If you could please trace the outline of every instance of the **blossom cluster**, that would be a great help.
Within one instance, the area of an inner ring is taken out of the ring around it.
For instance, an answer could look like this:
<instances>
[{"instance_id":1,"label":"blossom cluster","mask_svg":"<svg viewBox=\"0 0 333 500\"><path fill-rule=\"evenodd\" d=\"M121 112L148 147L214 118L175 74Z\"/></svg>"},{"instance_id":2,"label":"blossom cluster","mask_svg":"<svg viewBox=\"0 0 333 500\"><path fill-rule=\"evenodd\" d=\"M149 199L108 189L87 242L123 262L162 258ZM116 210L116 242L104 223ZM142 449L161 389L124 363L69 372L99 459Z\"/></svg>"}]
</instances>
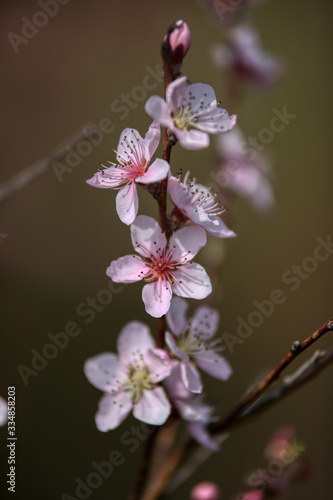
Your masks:
<instances>
[{"instance_id":1,"label":"blossom cluster","mask_svg":"<svg viewBox=\"0 0 333 500\"><path fill-rule=\"evenodd\" d=\"M222 356L219 341L212 339L218 330L219 312L205 304L197 308L191 318L187 317L188 302L184 299L204 299L212 293L211 280L203 267L193 259L206 244L208 237L231 238L236 236L220 217L225 210L211 189L199 183L187 173L182 181L181 168L174 174L166 158L153 158L161 141L161 125L164 129L169 148L177 143L186 150L199 150L209 146L209 136L228 132L236 126L236 116L230 114L218 104L213 88L209 84L199 83L189 84L187 77L178 74L182 59L190 47L190 32L185 22L179 20L163 42L170 68L176 68L176 75L166 88L165 99L157 95L149 98L145 105L146 112L153 120L144 138L132 127L122 131L116 151L116 161L102 167L87 183L96 188L117 190L116 211L121 221L130 227L130 235L135 253L119 257L111 262L105 273L116 283L129 283L143 281L142 298L147 313L154 318L166 317L167 330L163 335L163 342L156 347L148 325L134 319L124 326L117 340L118 354L106 352L88 359L84 367L85 375L92 384L104 393L95 418L97 428L103 432L116 428L132 410L135 418L149 424L162 425L172 416L185 420L190 433L197 441L213 450L217 450L217 446L206 430L206 426L213 418L213 408L205 402L200 370L220 380L226 381L232 373L230 365ZM167 227L163 227L152 217L140 214L138 188L142 188L157 199L164 182L173 207L167 218Z\"/></svg>"}]
</instances>

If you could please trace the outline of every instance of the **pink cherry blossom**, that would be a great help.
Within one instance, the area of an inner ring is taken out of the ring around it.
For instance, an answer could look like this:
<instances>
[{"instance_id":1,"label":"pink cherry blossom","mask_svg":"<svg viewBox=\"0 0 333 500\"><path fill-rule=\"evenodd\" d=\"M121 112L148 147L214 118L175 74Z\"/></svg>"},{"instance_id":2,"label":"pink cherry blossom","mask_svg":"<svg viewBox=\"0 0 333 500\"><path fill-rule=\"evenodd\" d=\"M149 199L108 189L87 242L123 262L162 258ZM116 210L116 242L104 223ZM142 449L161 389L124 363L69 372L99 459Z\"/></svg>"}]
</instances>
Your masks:
<instances>
[{"instance_id":1,"label":"pink cherry blossom","mask_svg":"<svg viewBox=\"0 0 333 500\"><path fill-rule=\"evenodd\" d=\"M202 395L195 395L185 387L181 379L180 364L174 361L172 365L172 370L170 375L164 382L170 400L182 419L186 421L188 425L188 430L191 435L198 443L214 452L219 451L219 446L212 438L206 428L207 424L213 421L212 413L215 408L205 403Z\"/></svg>"},{"instance_id":2,"label":"pink cherry blossom","mask_svg":"<svg viewBox=\"0 0 333 500\"><path fill-rule=\"evenodd\" d=\"M252 148L248 148L245 140L239 128L236 128L228 134L219 138L218 149L219 160L221 165L221 170L215 177L217 181L221 180L220 186L226 190L237 195L248 199L255 209L262 212L271 210L275 205L274 194L271 185L272 179L272 168L267 158Z\"/></svg>"},{"instance_id":3,"label":"pink cherry blossom","mask_svg":"<svg viewBox=\"0 0 333 500\"><path fill-rule=\"evenodd\" d=\"M280 60L276 57L271 55L260 47L260 40L256 31L248 25L240 25L229 31L229 45L218 45L213 48L212 55L214 61L221 69L231 71L234 76L239 82L248 83L261 88L268 87L275 83L282 75L283 71L283 66Z\"/></svg>"},{"instance_id":4,"label":"pink cherry blossom","mask_svg":"<svg viewBox=\"0 0 333 500\"><path fill-rule=\"evenodd\" d=\"M199 307L191 319L187 322L186 315L188 304L184 300L178 297L174 297L171 303L170 309L167 315L167 321L172 333L166 331L166 343L174 355L179 361L181 378L186 388L190 391L196 393L201 393L203 387L200 375L197 367L214 377L221 380L226 380L232 375L232 370L228 362L216 352L223 348L218 347L219 341L210 341L218 329L219 313L213 308L206 306Z\"/></svg>"},{"instance_id":5,"label":"pink cherry blossom","mask_svg":"<svg viewBox=\"0 0 333 500\"><path fill-rule=\"evenodd\" d=\"M124 283L132 283L143 279L147 284L143 287L142 296L147 313L154 317L161 317L169 310L172 294L189 298L202 299L208 296L212 290L210 279L202 266L193 262L192 259L206 243L207 239L205 231L201 228L196 226L191 226L180 229L172 235L169 242L157 223L153 218L141 215L137 217L135 221L131 226L131 234L133 246L140 256L136 255L129 255L113 261L105 273L115 282Z\"/></svg>"},{"instance_id":6,"label":"pink cherry blossom","mask_svg":"<svg viewBox=\"0 0 333 500\"><path fill-rule=\"evenodd\" d=\"M181 63L183 59L187 53L190 47L191 43L191 33L188 24L182 20L178 20L174 25L174 28L168 37L171 53L170 58L173 64Z\"/></svg>"},{"instance_id":7,"label":"pink cherry blossom","mask_svg":"<svg viewBox=\"0 0 333 500\"><path fill-rule=\"evenodd\" d=\"M171 176L168 182L168 191L171 198L176 207L176 215L180 211L179 215L183 218L191 221L195 224L199 225L212 235L218 237L223 238L236 237L235 233L228 228L219 216L226 210L220 203L215 201L215 195L212 194L210 189L200 184L196 183L196 179L190 179L188 171L182 183L179 178Z\"/></svg>"},{"instance_id":8,"label":"pink cherry blossom","mask_svg":"<svg viewBox=\"0 0 333 500\"><path fill-rule=\"evenodd\" d=\"M170 168L168 163L162 159L157 159L150 165L151 159L157 148L160 140L160 126L157 122L153 122L150 126L143 140L137 130L126 128L121 134L117 150L117 163L108 162L113 166L109 167L103 166L104 170L97 172L87 183L95 187L106 189L115 189L119 190L116 199L116 210L122 222L129 225L135 220L138 212L138 203L137 184L150 184L158 182L166 178Z\"/></svg>"},{"instance_id":9,"label":"pink cherry blossom","mask_svg":"<svg viewBox=\"0 0 333 500\"><path fill-rule=\"evenodd\" d=\"M203 482L198 484L191 490L190 499L191 500L218 500L220 497L220 492L219 488L216 483L208 482Z\"/></svg>"},{"instance_id":10,"label":"pink cherry blossom","mask_svg":"<svg viewBox=\"0 0 333 500\"><path fill-rule=\"evenodd\" d=\"M161 425L167 420L171 410L170 404L163 388L156 384L169 376L171 369L171 363L165 351L156 348L147 326L139 321L132 321L123 328L117 340L118 350L118 356L112 353L103 353L87 360L84 366L84 372L90 383L105 393L100 401L98 411L95 418L97 428L104 432L116 428L133 409L133 415L138 419L148 424Z\"/></svg>"},{"instance_id":11,"label":"pink cherry blossom","mask_svg":"<svg viewBox=\"0 0 333 500\"><path fill-rule=\"evenodd\" d=\"M166 92L166 100L159 96L151 96L147 101L145 105L146 112L163 126L168 128L176 137L183 148L196 150L205 148L209 146L209 134L218 134L227 132L235 126L236 122L236 115L229 116L228 112L218 106L213 88L210 85L199 83L187 85L187 77L180 77L168 85Z\"/></svg>"},{"instance_id":12,"label":"pink cherry blossom","mask_svg":"<svg viewBox=\"0 0 333 500\"><path fill-rule=\"evenodd\" d=\"M253 490L245 493L241 496L241 500L262 500L264 499L264 495L263 491L259 490Z\"/></svg>"}]
</instances>

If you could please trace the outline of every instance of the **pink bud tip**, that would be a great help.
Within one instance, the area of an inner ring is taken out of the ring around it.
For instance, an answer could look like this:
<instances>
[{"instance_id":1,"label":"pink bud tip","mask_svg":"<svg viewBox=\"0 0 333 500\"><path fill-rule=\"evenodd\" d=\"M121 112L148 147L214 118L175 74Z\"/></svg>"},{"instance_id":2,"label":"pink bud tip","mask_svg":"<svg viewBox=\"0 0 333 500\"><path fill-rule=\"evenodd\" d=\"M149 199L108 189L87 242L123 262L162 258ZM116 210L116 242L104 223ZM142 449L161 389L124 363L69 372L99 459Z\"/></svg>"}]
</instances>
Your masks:
<instances>
[{"instance_id":1,"label":"pink bud tip","mask_svg":"<svg viewBox=\"0 0 333 500\"><path fill-rule=\"evenodd\" d=\"M172 53L178 55L182 59L184 58L190 47L191 43L191 33L187 23L182 20L178 20L174 25L174 29L169 36L169 42Z\"/></svg>"},{"instance_id":2,"label":"pink bud tip","mask_svg":"<svg viewBox=\"0 0 333 500\"><path fill-rule=\"evenodd\" d=\"M262 500L264 499L264 495L262 491L258 490L247 491L242 497L242 500Z\"/></svg>"},{"instance_id":3,"label":"pink bud tip","mask_svg":"<svg viewBox=\"0 0 333 500\"><path fill-rule=\"evenodd\" d=\"M198 484L191 490L190 499L191 500L218 500L220 497L220 491L218 487L215 483L209 482L203 482Z\"/></svg>"}]
</instances>

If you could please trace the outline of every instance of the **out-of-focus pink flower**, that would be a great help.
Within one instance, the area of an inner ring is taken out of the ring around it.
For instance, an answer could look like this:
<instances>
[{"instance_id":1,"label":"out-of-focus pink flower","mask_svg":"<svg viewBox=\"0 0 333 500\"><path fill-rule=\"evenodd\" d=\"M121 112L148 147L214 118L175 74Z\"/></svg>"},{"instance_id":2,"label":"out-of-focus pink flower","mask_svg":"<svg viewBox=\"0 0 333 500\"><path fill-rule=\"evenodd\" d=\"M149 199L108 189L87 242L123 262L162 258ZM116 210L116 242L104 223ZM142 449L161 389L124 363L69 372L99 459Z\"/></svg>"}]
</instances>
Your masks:
<instances>
[{"instance_id":1,"label":"out-of-focus pink flower","mask_svg":"<svg viewBox=\"0 0 333 500\"><path fill-rule=\"evenodd\" d=\"M95 187L106 189L115 189L119 190L116 199L116 209L121 221L128 225L134 222L138 212L138 197L136 184L150 184L161 181L167 177L170 167L168 163L162 159L156 159L150 166L150 161L158 146L160 139L160 126L157 122L153 122L150 126L148 131L143 139L137 130L126 128L121 134L117 150L117 164L109 162L112 166L108 167L103 166L104 170L97 172L87 183Z\"/></svg>"},{"instance_id":2,"label":"out-of-focus pink flower","mask_svg":"<svg viewBox=\"0 0 333 500\"><path fill-rule=\"evenodd\" d=\"M204 482L197 484L191 491L190 496L190 500L218 500L220 497L220 490L216 483L209 482Z\"/></svg>"},{"instance_id":3,"label":"out-of-focus pink flower","mask_svg":"<svg viewBox=\"0 0 333 500\"><path fill-rule=\"evenodd\" d=\"M153 218L141 215L137 217L135 221L131 226L131 235L134 248L141 256L129 255L118 259L112 262L106 273L114 282L131 283L141 280L147 282L142 291L142 297L147 313L154 317L161 317L169 310L172 293L187 298L202 299L208 296L212 290L211 282L204 268L198 264L193 263L192 259L206 243L207 239L205 231L197 226L185 227L175 232L171 237L169 242L157 223Z\"/></svg>"},{"instance_id":4,"label":"out-of-focus pink flower","mask_svg":"<svg viewBox=\"0 0 333 500\"><path fill-rule=\"evenodd\" d=\"M200 184L196 183L196 179L189 178L189 172L186 173L183 183L179 178L171 176L168 182L168 190L170 197L184 219L202 227L209 233L214 236L222 238L236 237L235 233L229 229L219 216L225 211L225 207L221 206L220 202L216 202L215 195L212 194L210 189Z\"/></svg>"},{"instance_id":5,"label":"out-of-focus pink flower","mask_svg":"<svg viewBox=\"0 0 333 500\"><path fill-rule=\"evenodd\" d=\"M262 88L268 87L274 84L283 74L283 66L281 61L276 57L263 50L260 46L260 40L256 31L248 25L241 25L232 29L229 34L229 44L225 45L221 44L213 47L212 52L213 59L217 66L224 70L230 71L235 78L241 83L248 84Z\"/></svg>"},{"instance_id":6,"label":"out-of-focus pink flower","mask_svg":"<svg viewBox=\"0 0 333 500\"><path fill-rule=\"evenodd\" d=\"M253 490L251 491L245 492L241 498L241 500L263 500L264 498L264 493L260 490Z\"/></svg>"},{"instance_id":7,"label":"out-of-focus pink flower","mask_svg":"<svg viewBox=\"0 0 333 500\"><path fill-rule=\"evenodd\" d=\"M140 322L134 321L127 324L122 330L117 340L118 350L118 357L111 353L103 353L87 360L84 366L84 372L90 383L105 393L99 404L99 409L95 418L97 428L102 432L117 428L133 408L133 415L138 419L146 423L154 425L162 425L167 419L171 410L170 404L163 388L155 384L167 378L171 370L171 364L167 354L164 350L156 348L147 326Z\"/></svg>"},{"instance_id":8,"label":"out-of-focus pink flower","mask_svg":"<svg viewBox=\"0 0 333 500\"><path fill-rule=\"evenodd\" d=\"M167 86L166 95L166 100L159 96L151 96L147 101L145 105L145 109L148 115L172 132L178 140L182 147L194 150L206 148L209 144L209 134L218 134L227 132L235 126L236 122L236 115L229 116L228 112L218 106L213 88L209 85L199 83L187 85L187 77L184 76L175 80Z\"/></svg>"},{"instance_id":9,"label":"out-of-focus pink flower","mask_svg":"<svg viewBox=\"0 0 333 500\"><path fill-rule=\"evenodd\" d=\"M164 382L168 395L172 404L177 410L182 419L183 419L187 422L189 432L196 441L203 446L215 452L219 451L219 446L212 438L206 429L207 424L214 420L212 416L214 408L204 402L202 395L195 395L186 388L183 383L181 377L180 365L176 362L172 362L173 367L171 374Z\"/></svg>"},{"instance_id":10,"label":"out-of-focus pink flower","mask_svg":"<svg viewBox=\"0 0 333 500\"><path fill-rule=\"evenodd\" d=\"M212 21L220 25L224 26L228 26L240 21L244 17L247 12L247 10L250 6L260 2L261 0L199 0L199 3L206 7L211 11Z\"/></svg>"},{"instance_id":11,"label":"out-of-focus pink flower","mask_svg":"<svg viewBox=\"0 0 333 500\"><path fill-rule=\"evenodd\" d=\"M213 308L206 306L202 306L198 308L193 317L189 320L186 319L186 313L188 306L187 302L177 296L172 299L170 310L167 315L167 321L172 333L166 332L166 343L175 356L179 361L181 379L188 390L195 393L201 393L203 388L200 375L197 366L210 375L221 380L226 380L232 375L232 370L228 362L215 351L222 350L222 348L218 347L219 341L212 341L212 337L216 334L219 318L219 313Z\"/></svg>"},{"instance_id":12,"label":"out-of-focus pink flower","mask_svg":"<svg viewBox=\"0 0 333 500\"><path fill-rule=\"evenodd\" d=\"M173 29L169 35L167 35L170 47L171 52L170 57L173 64L180 64L187 53L190 47L191 43L191 33L187 23L182 20L178 20L174 25Z\"/></svg>"},{"instance_id":13,"label":"out-of-focus pink flower","mask_svg":"<svg viewBox=\"0 0 333 500\"><path fill-rule=\"evenodd\" d=\"M249 199L255 209L262 212L271 210L274 206L274 194L271 185L271 167L267 158L252 149L248 151L246 142L239 128L236 128L228 134L219 138L218 147L218 153L220 164L220 170L214 177L220 188L242 197Z\"/></svg>"},{"instance_id":14,"label":"out-of-focus pink flower","mask_svg":"<svg viewBox=\"0 0 333 500\"><path fill-rule=\"evenodd\" d=\"M8 406L6 401L0 396L0 426L4 426L7 422L8 414Z\"/></svg>"},{"instance_id":15,"label":"out-of-focus pink flower","mask_svg":"<svg viewBox=\"0 0 333 500\"><path fill-rule=\"evenodd\" d=\"M268 444L264 452L265 455L268 460L273 460L280 459L284 465L288 465L297 458L299 454L293 446L295 443L296 431L294 427L290 425L279 428L275 431ZM291 452L293 452L291 457Z\"/></svg>"}]
</instances>

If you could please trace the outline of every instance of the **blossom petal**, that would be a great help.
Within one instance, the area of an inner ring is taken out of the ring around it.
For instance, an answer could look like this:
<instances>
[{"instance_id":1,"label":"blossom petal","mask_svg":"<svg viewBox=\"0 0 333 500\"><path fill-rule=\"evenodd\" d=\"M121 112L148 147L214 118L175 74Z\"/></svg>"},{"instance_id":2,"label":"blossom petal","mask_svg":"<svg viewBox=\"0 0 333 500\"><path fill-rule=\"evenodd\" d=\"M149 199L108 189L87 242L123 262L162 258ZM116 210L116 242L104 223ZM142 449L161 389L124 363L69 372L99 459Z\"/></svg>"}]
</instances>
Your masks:
<instances>
[{"instance_id":1,"label":"blossom petal","mask_svg":"<svg viewBox=\"0 0 333 500\"><path fill-rule=\"evenodd\" d=\"M167 321L169 326L171 330L174 335L179 336L184 330L187 324L186 313L188 307L188 303L183 299L179 297L173 297L172 299L170 308L167 314Z\"/></svg>"},{"instance_id":2,"label":"blossom petal","mask_svg":"<svg viewBox=\"0 0 333 500\"><path fill-rule=\"evenodd\" d=\"M207 373L211 376L220 380L228 380L232 373L232 369L230 365L227 360L222 357L213 350L209 350L205 351L201 351L200 353L193 355L197 365L199 368Z\"/></svg>"},{"instance_id":3,"label":"blossom petal","mask_svg":"<svg viewBox=\"0 0 333 500\"><path fill-rule=\"evenodd\" d=\"M127 255L111 262L110 266L107 268L106 273L114 282L123 283L132 283L141 280L147 271L148 269L144 261L141 260L138 256L134 255Z\"/></svg>"},{"instance_id":4,"label":"blossom petal","mask_svg":"<svg viewBox=\"0 0 333 500\"><path fill-rule=\"evenodd\" d=\"M6 401L1 396L0 398L0 426L4 426L7 422L8 418L8 406Z\"/></svg>"},{"instance_id":5,"label":"blossom petal","mask_svg":"<svg viewBox=\"0 0 333 500\"><path fill-rule=\"evenodd\" d=\"M166 102L171 104L173 109L183 106L186 97L187 85L187 78L188 77L184 76L176 79L167 86L166 93Z\"/></svg>"},{"instance_id":6,"label":"blossom petal","mask_svg":"<svg viewBox=\"0 0 333 500\"><path fill-rule=\"evenodd\" d=\"M157 121L153 121L148 130L143 141L143 145L145 153L145 158L147 163L148 162L149 163L157 148L159 144L161 135L160 126L160 125Z\"/></svg>"},{"instance_id":7,"label":"blossom petal","mask_svg":"<svg viewBox=\"0 0 333 500\"><path fill-rule=\"evenodd\" d=\"M215 134L224 133L229 131L236 125L237 119L236 115L229 116L228 112L224 109L218 107L208 113L200 115L198 120L196 123L196 127L200 130L211 134Z\"/></svg>"},{"instance_id":8,"label":"blossom petal","mask_svg":"<svg viewBox=\"0 0 333 500\"><path fill-rule=\"evenodd\" d=\"M145 174L136 178L135 182L143 184L148 184L158 182L166 178L168 175L170 168L170 166L168 162L162 159L156 159L149 167L146 171Z\"/></svg>"},{"instance_id":9,"label":"blossom petal","mask_svg":"<svg viewBox=\"0 0 333 500\"><path fill-rule=\"evenodd\" d=\"M172 363L172 370L169 376L165 379L164 384L167 390L169 396L172 401L181 399L185 399L193 395L185 386L182 380L181 375L180 367L181 363L179 361L173 360Z\"/></svg>"},{"instance_id":10,"label":"blossom petal","mask_svg":"<svg viewBox=\"0 0 333 500\"><path fill-rule=\"evenodd\" d=\"M212 451L217 452L219 451L219 447L218 445L212 438L208 432L203 424L194 422L192 422L188 424L188 428L189 432L191 435L198 443Z\"/></svg>"},{"instance_id":11,"label":"blossom petal","mask_svg":"<svg viewBox=\"0 0 333 500\"><path fill-rule=\"evenodd\" d=\"M202 299L207 297L212 292L212 287L210 279L203 267L196 263L192 263L187 267L184 266L173 273L176 282L172 286L172 290L176 295L187 298Z\"/></svg>"},{"instance_id":12,"label":"blossom petal","mask_svg":"<svg viewBox=\"0 0 333 500\"><path fill-rule=\"evenodd\" d=\"M191 205L191 198L186 188L182 182L177 178L171 175L168 181L168 192L173 202L176 206L180 208L184 208Z\"/></svg>"},{"instance_id":13,"label":"blossom petal","mask_svg":"<svg viewBox=\"0 0 333 500\"><path fill-rule=\"evenodd\" d=\"M152 316L158 318L166 314L169 309L172 295L171 285L165 284L161 279L152 283L147 284L143 287L142 294L142 298L145 305L146 312Z\"/></svg>"},{"instance_id":14,"label":"blossom petal","mask_svg":"<svg viewBox=\"0 0 333 500\"><path fill-rule=\"evenodd\" d=\"M117 161L121 164L130 162L135 165L139 165L143 164L144 154L145 156L145 151L143 147L143 140L140 134L136 129L131 128L127 128L122 131L117 148Z\"/></svg>"},{"instance_id":15,"label":"blossom petal","mask_svg":"<svg viewBox=\"0 0 333 500\"><path fill-rule=\"evenodd\" d=\"M144 257L150 257L151 255L156 253L156 249L165 247L166 243L166 238L159 225L154 218L143 215L136 216L135 222L130 226L132 243L136 251Z\"/></svg>"},{"instance_id":16,"label":"blossom petal","mask_svg":"<svg viewBox=\"0 0 333 500\"><path fill-rule=\"evenodd\" d=\"M170 375L172 367L171 361L167 353L162 349L157 348L153 349L149 349L144 356L145 364L149 370L150 374L150 380L154 383L160 382Z\"/></svg>"},{"instance_id":17,"label":"blossom petal","mask_svg":"<svg viewBox=\"0 0 333 500\"><path fill-rule=\"evenodd\" d=\"M125 419L130 412L133 405L131 400L131 396L129 392L122 392L122 393L114 395L107 394L103 396L99 403L99 408L95 418L96 425L99 430L103 432L114 429L119 426L121 422Z\"/></svg>"},{"instance_id":18,"label":"blossom petal","mask_svg":"<svg viewBox=\"0 0 333 500\"><path fill-rule=\"evenodd\" d=\"M173 238L171 238L170 246L176 245L172 255L172 259L177 261L181 259L186 255L186 260L189 261L199 252L199 250L205 246L207 242L207 237L205 231L201 227L195 226L188 226L181 229L174 233Z\"/></svg>"},{"instance_id":19,"label":"blossom petal","mask_svg":"<svg viewBox=\"0 0 333 500\"><path fill-rule=\"evenodd\" d=\"M208 147L210 143L209 135L205 131L197 130L193 129L189 130L180 129L176 127L172 127L172 131L178 140L180 144L184 149L195 150L203 149Z\"/></svg>"},{"instance_id":20,"label":"blossom petal","mask_svg":"<svg viewBox=\"0 0 333 500\"><path fill-rule=\"evenodd\" d=\"M209 339L214 336L217 330L218 326L219 319L219 315L218 311L210 307L206 306L200 306L196 311L190 322L189 334L192 338L199 333L205 337L205 339Z\"/></svg>"},{"instance_id":21,"label":"blossom petal","mask_svg":"<svg viewBox=\"0 0 333 500\"><path fill-rule=\"evenodd\" d=\"M148 350L155 348L155 344L149 330L148 326L141 322L137 321L131 321L123 327L117 339L117 343L119 359L123 365L136 365Z\"/></svg>"},{"instance_id":22,"label":"blossom petal","mask_svg":"<svg viewBox=\"0 0 333 500\"><path fill-rule=\"evenodd\" d=\"M103 353L86 360L84 367L84 372L89 382L97 388L105 392L110 393L115 391L119 391L119 387L126 376L126 369L118 360L116 355L111 353Z\"/></svg>"},{"instance_id":23,"label":"blossom petal","mask_svg":"<svg viewBox=\"0 0 333 500\"><path fill-rule=\"evenodd\" d=\"M165 341L170 350L171 350L176 357L182 361L187 362L189 362L190 359L188 355L179 349L175 343L173 338L171 334L168 332L166 332L165 337Z\"/></svg>"},{"instance_id":24,"label":"blossom petal","mask_svg":"<svg viewBox=\"0 0 333 500\"><path fill-rule=\"evenodd\" d=\"M203 386L199 372L193 364L189 362L190 363L181 363L180 367L182 379L185 386L189 391L196 393L202 393Z\"/></svg>"},{"instance_id":25,"label":"blossom petal","mask_svg":"<svg viewBox=\"0 0 333 500\"><path fill-rule=\"evenodd\" d=\"M165 423L171 411L171 406L163 388L161 387L157 387L152 390L146 390L143 394L139 401L134 405L133 414L136 418L146 423L154 425L161 425Z\"/></svg>"},{"instance_id":26,"label":"blossom petal","mask_svg":"<svg viewBox=\"0 0 333 500\"><path fill-rule=\"evenodd\" d=\"M213 236L221 238L229 238L236 237L236 235L234 231L230 230L220 217L216 216L212 216L206 221L202 221L201 225L207 232Z\"/></svg>"},{"instance_id":27,"label":"blossom petal","mask_svg":"<svg viewBox=\"0 0 333 500\"><path fill-rule=\"evenodd\" d=\"M116 210L121 221L126 224L129 225L133 223L137 215L138 211L138 197L136 184L134 182L130 182L119 191L116 197Z\"/></svg>"},{"instance_id":28,"label":"blossom petal","mask_svg":"<svg viewBox=\"0 0 333 500\"><path fill-rule=\"evenodd\" d=\"M145 102L145 110L148 115L165 127L172 128L174 124L171 115L172 109L170 105L166 103L162 97L158 96L152 96Z\"/></svg>"},{"instance_id":29,"label":"blossom petal","mask_svg":"<svg viewBox=\"0 0 333 500\"><path fill-rule=\"evenodd\" d=\"M120 186L123 180L119 180L119 170L114 167L109 167L101 171L96 172L92 178L86 181L88 185L98 188L107 189L111 189ZM117 173L116 179L111 173Z\"/></svg>"}]
</instances>

